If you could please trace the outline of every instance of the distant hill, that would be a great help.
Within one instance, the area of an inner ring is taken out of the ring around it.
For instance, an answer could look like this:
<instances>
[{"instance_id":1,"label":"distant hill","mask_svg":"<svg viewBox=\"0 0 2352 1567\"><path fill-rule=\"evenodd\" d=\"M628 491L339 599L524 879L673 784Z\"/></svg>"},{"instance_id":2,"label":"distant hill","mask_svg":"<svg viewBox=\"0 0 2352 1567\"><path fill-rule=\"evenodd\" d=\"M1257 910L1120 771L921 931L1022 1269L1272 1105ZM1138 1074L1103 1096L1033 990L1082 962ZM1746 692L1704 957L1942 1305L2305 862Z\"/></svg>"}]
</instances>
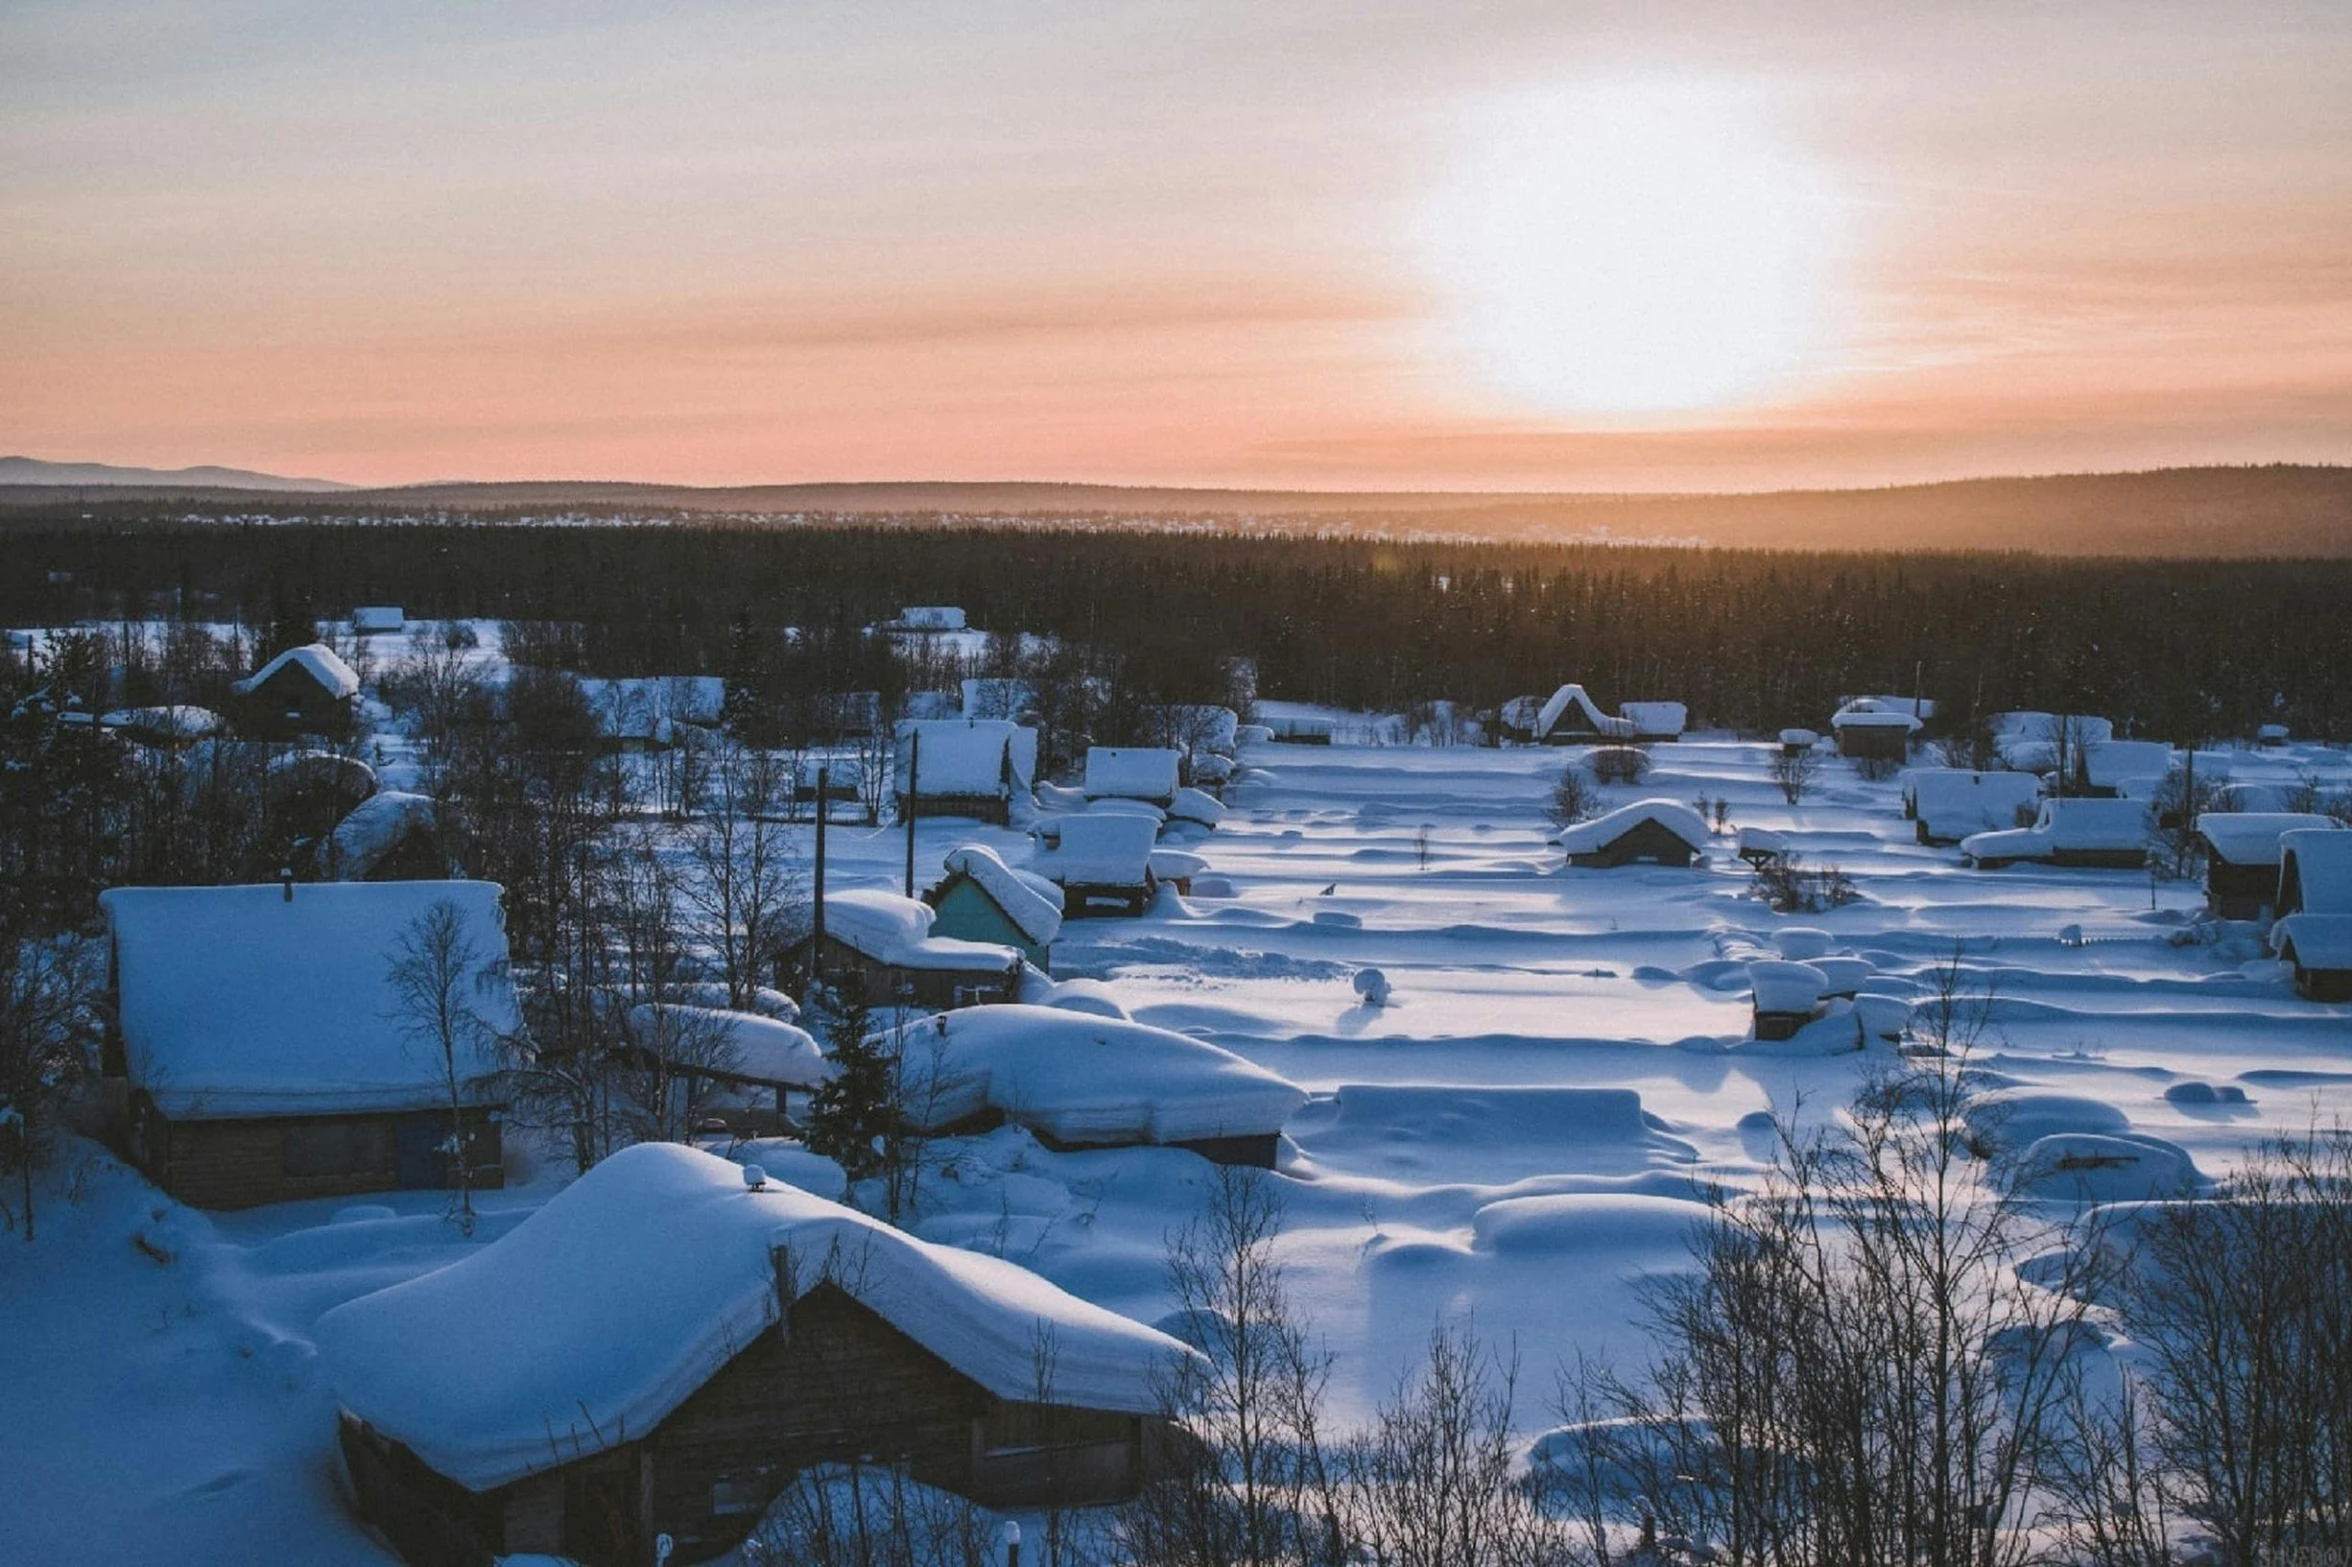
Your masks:
<instances>
[{"instance_id":1,"label":"distant hill","mask_svg":"<svg viewBox=\"0 0 2352 1567\"><path fill-rule=\"evenodd\" d=\"M696 487L613 482L442 483L392 488L317 490L307 497L327 514L530 513L558 510L595 516L726 514L786 523L801 517L865 516L912 521L1073 521L1120 525L1211 525L1253 532L1285 529L1389 535L1424 533L1529 542L1598 540L1805 550L1993 550L2065 555L2184 557L2352 557L2352 467L2270 465L1979 479L1886 488L1685 495L1398 492L1372 493L1119 487L1081 484L919 482ZM107 495L112 513L134 504L187 500L216 505L262 502L279 511L304 497L298 480L260 483L126 481ZM25 508L69 500L58 489L8 480L10 460L0 461L0 507Z\"/></svg>"},{"instance_id":2,"label":"distant hill","mask_svg":"<svg viewBox=\"0 0 2352 1567\"><path fill-rule=\"evenodd\" d=\"M0 456L0 486L133 487L166 491L228 489L263 492L340 493L352 487L324 479L282 476L210 465L168 470L95 463L52 462L23 456Z\"/></svg>"}]
</instances>

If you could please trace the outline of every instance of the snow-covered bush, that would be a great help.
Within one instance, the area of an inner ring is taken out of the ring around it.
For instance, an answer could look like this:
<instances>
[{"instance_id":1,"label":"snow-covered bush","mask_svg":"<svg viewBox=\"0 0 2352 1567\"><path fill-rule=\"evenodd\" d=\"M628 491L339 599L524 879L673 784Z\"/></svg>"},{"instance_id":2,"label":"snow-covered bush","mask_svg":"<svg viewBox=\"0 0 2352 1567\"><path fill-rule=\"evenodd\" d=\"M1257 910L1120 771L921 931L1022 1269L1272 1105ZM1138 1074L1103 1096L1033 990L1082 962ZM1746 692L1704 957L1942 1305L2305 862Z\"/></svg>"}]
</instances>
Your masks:
<instances>
[{"instance_id":1,"label":"snow-covered bush","mask_svg":"<svg viewBox=\"0 0 2352 1567\"><path fill-rule=\"evenodd\" d=\"M1634 785L1640 783L1646 776L1650 765L1647 750L1637 746L1605 746L1595 748L1589 755L1588 764L1595 779L1604 784Z\"/></svg>"},{"instance_id":2,"label":"snow-covered bush","mask_svg":"<svg viewBox=\"0 0 2352 1567\"><path fill-rule=\"evenodd\" d=\"M1792 850L1758 858L1751 877L1750 891L1777 914L1817 913L1851 904L1859 900L1861 893L1841 867L1827 863L1814 867L1805 866L1802 855Z\"/></svg>"}]
</instances>

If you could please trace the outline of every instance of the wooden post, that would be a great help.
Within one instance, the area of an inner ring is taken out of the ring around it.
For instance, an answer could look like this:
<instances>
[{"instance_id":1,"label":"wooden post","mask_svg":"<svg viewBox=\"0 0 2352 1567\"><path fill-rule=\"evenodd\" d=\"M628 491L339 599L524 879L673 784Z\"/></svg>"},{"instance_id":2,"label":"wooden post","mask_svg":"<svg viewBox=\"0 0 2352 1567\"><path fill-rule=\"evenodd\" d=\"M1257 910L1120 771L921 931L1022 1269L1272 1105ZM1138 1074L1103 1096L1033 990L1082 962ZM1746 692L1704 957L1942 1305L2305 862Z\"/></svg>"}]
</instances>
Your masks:
<instances>
[{"instance_id":1,"label":"wooden post","mask_svg":"<svg viewBox=\"0 0 2352 1567\"><path fill-rule=\"evenodd\" d=\"M905 854L905 897L915 897L916 818L916 802L919 773L920 730L910 733L909 759L906 790L902 806L906 829Z\"/></svg>"},{"instance_id":2,"label":"wooden post","mask_svg":"<svg viewBox=\"0 0 2352 1567\"><path fill-rule=\"evenodd\" d=\"M829 764L820 764L817 777L817 799L812 881L813 885L812 929L808 981L813 990L822 970L825 938L825 889L827 808L826 795L829 784Z\"/></svg>"}]
</instances>

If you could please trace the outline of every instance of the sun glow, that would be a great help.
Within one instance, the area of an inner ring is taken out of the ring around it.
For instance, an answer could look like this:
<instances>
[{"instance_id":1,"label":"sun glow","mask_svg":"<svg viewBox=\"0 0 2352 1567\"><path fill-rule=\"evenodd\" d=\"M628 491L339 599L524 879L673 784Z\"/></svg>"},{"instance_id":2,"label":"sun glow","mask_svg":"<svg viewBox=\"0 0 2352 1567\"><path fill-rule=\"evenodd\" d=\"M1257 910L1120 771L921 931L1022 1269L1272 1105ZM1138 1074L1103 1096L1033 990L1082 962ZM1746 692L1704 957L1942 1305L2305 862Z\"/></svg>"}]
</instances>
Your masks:
<instances>
[{"instance_id":1,"label":"sun glow","mask_svg":"<svg viewBox=\"0 0 2352 1567\"><path fill-rule=\"evenodd\" d=\"M1820 342L1842 226L1840 204L1820 173L1778 144L1758 105L1737 91L1700 85L1616 85L1513 97L1472 114L1461 158L1426 215L1426 244L1445 340L1480 380L1529 412L1640 415L1725 407L1766 397L1807 362Z\"/></svg>"}]
</instances>

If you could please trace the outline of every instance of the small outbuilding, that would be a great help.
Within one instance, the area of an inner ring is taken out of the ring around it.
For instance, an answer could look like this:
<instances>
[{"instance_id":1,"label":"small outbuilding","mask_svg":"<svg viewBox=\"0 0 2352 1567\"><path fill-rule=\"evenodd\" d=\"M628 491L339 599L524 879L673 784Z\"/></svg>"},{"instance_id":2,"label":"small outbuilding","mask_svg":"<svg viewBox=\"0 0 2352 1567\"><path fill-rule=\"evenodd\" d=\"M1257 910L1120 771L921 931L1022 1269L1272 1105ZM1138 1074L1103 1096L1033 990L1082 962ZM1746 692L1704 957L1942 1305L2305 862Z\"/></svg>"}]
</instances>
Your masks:
<instances>
[{"instance_id":1,"label":"small outbuilding","mask_svg":"<svg viewBox=\"0 0 2352 1567\"><path fill-rule=\"evenodd\" d=\"M917 1023L907 1038L902 1057L918 1075L905 1099L921 1106L927 1131L979 1133L1009 1120L1056 1149L1150 1146L1184 1147L1215 1162L1273 1168L1283 1127L1306 1100L1304 1089L1207 1041L1143 1024L1055 1007L1012 1005L974 1008Z\"/></svg>"},{"instance_id":2,"label":"small outbuilding","mask_svg":"<svg viewBox=\"0 0 2352 1567\"><path fill-rule=\"evenodd\" d=\"M387 789L370 796L344 817L315 850L315 871L320 880L383 882L438 880L449 876L453 867L440 835L438 806L429 796Z\"/></svg>"},{"instance_id":3,"label":"small outbuilding","mask_svg":"<svg viewBox=\"0 0 2352 1567\"><path fill-rule=\"evenodd\" d=\"M2299 991L2309 999L2324 1001L2352 1001L2352 832L2297 830L2283 834L2277 907L2279 918L2272 932L2273 949L2293 966Z\"/></svg>"},{"instance_id":4,"label":"small outbuilding","mask_svg":"<svg viewBox=\"0 0 2352 1567\"><path fill-rule=\"evenodd\" d=\"M1051 949L1062 924L1064 890L1046 877L1013 869L991 847L967 844L949 852L942 863L946 876L923 895L936 914L931 930L935 936L1013 947L1040 973L1051 973Z\"/></svg>"},{"instance_id":5,"label":"small outbuilding","mask_svg":"<svg viewBox=\"0 0 2352 1567\"><path fill-rule=\"evenodd\" d=\"M2330 832L2340 830L2334 819L2313 813L2269 812L2206 812L2196 817L2195 832L2205 851L2207 908L2218 919L2260 920L2271 916L2280 890L2285 834L2298 831Z\"/></svg>"},{"instance_id":6,"label":"small outbuilding","mask_svg":"<svg viewBox=\"0 0 2352 1567\"><path fill-rule=\"evenodd\" d=\"M969 629L965 610L959 606L904 606L895 620L884 623L881 629L887 633L899 635L932 635L965 631Z\"/></svg>"},{"instance_id":7,"label":"small outbuilding","mask_svg":"<svg viewBox=\"0 0 2352 1567\"><path fill-rule=\"evenodd\" d=\"M1083 789L1088 799L1128 799L1144 801L1164 809L1172 804L1180 784L1179 773L1182 754L1175 748L1092 746L1085 758Z\"/></svg>"},{"instance_id":8,"label":"small outbuilding","mask_svg":"<svg viewBox=\"0 0 2352 1567\"><path fill-rule=\"evenodd\" d=\"M356 635L396 634L405 630L406 623L403 608L396 606L360 606L352 610L351 627Z\"/></svg>"},{"instance_id":9,"label":"small outbuilding","mask_svg":"<svg viewBox=\"0 0 2352 1567\"><path fill-rule=\"evenodd\" d=\"M2077 867L2136 869L2146 865L2149 837L2148 811L2142 802L2133 799L2068 797L2042 801L2032 827L1980 832L1961 840L1962 858L1982 869L1996 869L2020 861Z\"/></svg>"},{"instance_id":10,"label":"small outbuilding","mask_svg":"<svg viewBox=\"0 0 2352 1567\"><path fill-rule=\"evenodd\" d=\"M2017 827L2033 819L2041 797L2040 779L2031 774L2004 771L1982 772L1960 769L1914 769L1904 775L1902 786L1905 815L1914 821L1917 842L1932 845L1952 845L1976 833Z\"/></svg>"},{"instance_id":11,"label":"small outbuilding","mask_svg":"<svg viewBox=\"0 0 2352 1567\"><path fill-rule=\"evenodd\" d=\"M826 982L855 988L871 1006L910 1006L938 1010L1010 1001L1019 995L1025 960L1018 948L1000 943L958 939L934 933L937 912L927 902L884 891L864 889L825 893L823 903L824 937L820 948L812 931L786 954L785 964L803 974L820 972Z\"/></svg>"},{"instance_id":12,"label":"small outbuilding","mask_svg":"<svg viewBox=\"0 0 2352 1567\"><path fill-rule=\"evenodd\" d=\"M1924 726L1923 716L1908 701L1899 705L1885 698L1859 697L1849 700L1834 713L1830 721L1840 755L1853 759L1902 761L1908 757L1912 740Z\"/></svg>"},{"instance_id":13,"label":"small outbuilding","mask_svg":"<svg viewBox=\"0 0 2352 1567\"><path fill-rule=\"evenodd\" d=\"M1749 964L1753 1004L1753 1038L1769 1042L1786 1040L1823 1013L1830 982L1822 970L1812 964L1781 960L1763 960Z\"/></svg>"},{"instance_id":14,"label":"small outbuilding","mask_svg":"<svg viewBox=\"0 0 2352 1567\"><path fill-rule=\"evenodd\" d=\"M1031 796L1035 787L1038 732L1007 720L903 720L898 726L894 762L894 789L901 815L911 810L922 817L959 816L1002 825L1009 822L1014 800Z\"/></svg>"},{"instance_id":15,"label":"small outbuilding","mask_svg":"<svg viewBox=\"0 0 2352 1567\"><path fill-rule=\"evenodd\" d=\"M2175 754L2168 744L2158 741L2109 740L2084 744L2080 752L2080 792L2093 797L2149 796L2175 766Z\"/></svg>"},{"instance_id":16,"label":"small outbuilding","mask_svg":"<svg viewBox=\"0 0 2352 1567\"><path fill-rule=\"evenodd\" d=\"M1589 821L1575 824L1561 833L1559 840L1571 867L1610 868L1641 864L1687 868L1700 858L1712 837L1706 822L1692 807L1671 799L1653 798L1626 805Z\"/></svg>"},{"instance_id":17,"label":"small outbuilding","mask_svg":"<svg viewBox=\"0 0 2352 1567\"><path fill-rule=\"evenodd\" d=\"M1679 741L1688 726L1688 710L1684 703L1669 701L1627 701L1620 704L1620 715L1633 726L1632 741L1636 743L1665 743Z\"/></svg>"},{"instance_id":18,"label":"small outbuilding","mask_svg":"<svg viewBox=\"0 0 2352 1567\"><path fill-rule=\"evenodd\" d=\"M501 1042L520 1030L497 886L469 881L111 889L99 898L109 932L113 1028L105 1050L106 1098L124 1154L165 1190L194 1206L220 1208L448 1184L452 1113L443 1053L404 1013L391 973L404 937L438 904L455 909L467 967L454 1068L473 1185L503 1184Z\"/></svg>"},{"instance_id":19,"label":"small outbuilding","mask_svg":"<svg viewBox=\"0 0 2352 1567\"><path fill-rule=\"evenodd\" d=\"M354 705L360 689L359 677L337 653L320 642L283 651L230 689L237 700L236 719L240 732L250 737L291 739L306 734L340 737L351 733Z\"/></svg>"},{"instance_id":20,"label":"small outbuilding","mask_svg":"<svg viewBox=\"0 0 2352 1567\"><path fill-rule=\"evenodd\" d=\"M631 1040L626 1049L640 1063L659 1056L669 1076L710 1085L704 1100L711 1113L733 1133L745 1136L775 1135L790 1128L789 1098L792 1093L813 1093L831 1078L834 1072L812 1035L787 1018L675 1000L634 1006L627 1015Z\"/></svg>"},{"instance_id":21,"label":"small outbuilding","mask_svg":"<svg viewBox=\"0 0 2352 1567\"><path fill-rule=\"evenodd\" d=\"M360 1511L412 1562L475 1564L531 1555L610 1565L651 1562L663 1536L679 1562L703 1561L737 1546L796 1475L825 1463L873 1461L991 1508L1064 1507L1120 1501L1136 1492L1170 1449L1156 1401L1171 1369L1194 1353L1162 1333L1080 1300L1009 1261L925 1241L701 1150L647 1142L609 1156L503 1237L446 1266L329 1310L315 1325L323 1370L339 1407L340 1449Z\"/></svg>"},{"instance_id":22,"label":"small outbuilding","mask_svg":"<svg viewBox=\"0 0 2352 1567\"><path fill-rule=\"evenodd\" d=\"M1537 709L1532 728L1532 738L1538 743L1553 745L1604 743L1630 743L1638 738L1637 726L1631 718L1605 714L1581 684L1563 684Z\"/></svg>"},{"instance_id":23,"label":"small outbuilding","mask_svg":"<svg viewBox=\"0 0 2352 1567\"><path fill-rule=\"evenodd\" d=\"M1060 818L1048 826L1052 847L1038 858L1038 870L1063 889L1065 918L1111 913L1139 915L1149 906L1158 886L1152 864L1160 824L1156 815L1122 811L1090 811Z\"/></svg>"}]
</instances>

